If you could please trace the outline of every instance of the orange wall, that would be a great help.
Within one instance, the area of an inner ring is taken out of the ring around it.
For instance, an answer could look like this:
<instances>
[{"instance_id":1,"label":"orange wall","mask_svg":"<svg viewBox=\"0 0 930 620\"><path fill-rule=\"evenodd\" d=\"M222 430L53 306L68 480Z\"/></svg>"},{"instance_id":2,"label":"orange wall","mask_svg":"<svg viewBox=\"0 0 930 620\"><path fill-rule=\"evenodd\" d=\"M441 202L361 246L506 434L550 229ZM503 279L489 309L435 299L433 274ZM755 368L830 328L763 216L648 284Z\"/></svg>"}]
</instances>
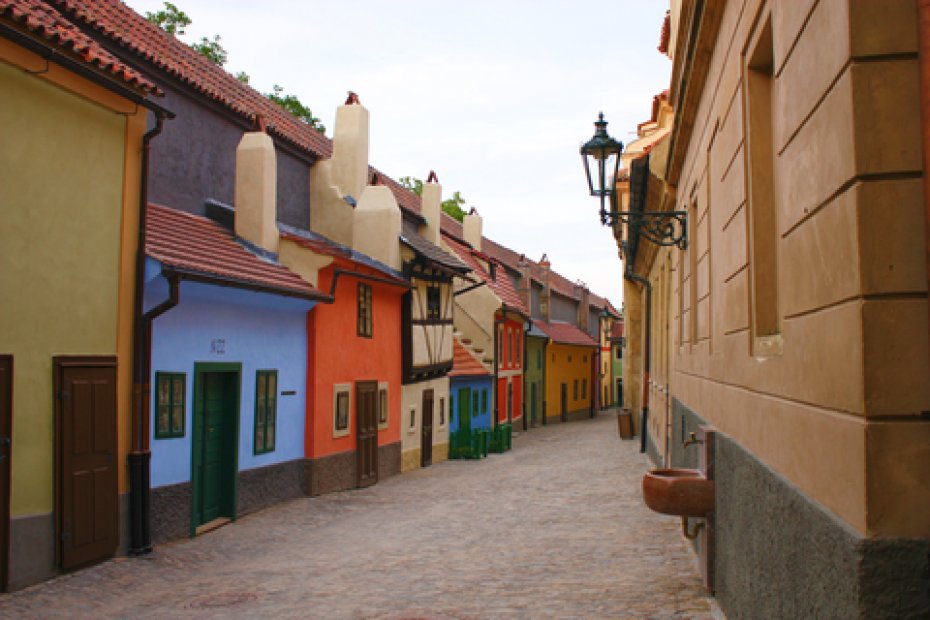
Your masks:
<instances>
[{"instance_id":1,"label":"orange wall","mask_svg":"<svg viewBox=\"0 0 930 620\"><path fill-rule=\"evenodd\" d=\"M372 287L373 317L373 338L357 337L357 286L361 279L343 274L338 280L334 304L319 304L307 314L308 348L308 387L305 453L309 459L355 450L355 382L360 381L388 382L389 407L387 428L379 431L379 446L400 441L401 377L401 298L405 288L368 281L363 281ZM334 384L352 383L350 433L345 437L333 438L333 414ZM333 275L333 266L320 272L318 287L328 292ZM363 271L353 264L352 270ZM383 275L370 270L371 275Z\"/></svg>"}]
</instances>

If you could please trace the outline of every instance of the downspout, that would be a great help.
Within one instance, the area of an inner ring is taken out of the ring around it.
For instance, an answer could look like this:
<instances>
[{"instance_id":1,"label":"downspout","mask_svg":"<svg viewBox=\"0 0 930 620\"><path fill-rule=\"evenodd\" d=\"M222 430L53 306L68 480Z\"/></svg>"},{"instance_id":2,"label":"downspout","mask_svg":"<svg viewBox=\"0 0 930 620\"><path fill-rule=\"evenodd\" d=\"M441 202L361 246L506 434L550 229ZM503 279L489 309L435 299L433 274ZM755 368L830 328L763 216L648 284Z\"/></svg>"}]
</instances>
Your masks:
<instances>
[{"instance_id":1,"label":"downspout","mask_svg":"<svg viewBox=\"0 0 930 620\"><path fill-rule=\"evenodd\" d=\"M623 277L629 281L641 284L646 295L645 308L644 366L643 373L643 398L641 424L641 440L640 453L646 453L646 426L648 421L649 407L650 352L651 332L651 304L652 284L648 279L633 273L631 270L626 270Z\"/></svg>"},{"instance_id":2,"label":"downspout","mask_svg":"<svg viewBox=\"0 0 930 620\"><path fill-rule=\"evenodd\" d=\"M930 172L928 168L930 164L930 0L919 0L917 3L918 17L919 51L920 85L920 102L922 133L923 173L925 212L927 284L928 288L928 299L930 299ZM930 333L930 312L928 312L928 333ZM928 352L930 352L930 341L928 341Z\"/></svg>"},{"instance_id":3,"label":"downspout","mask_svg":"<svg viewBox=\"0 0 930 620\"><path fill-rule=\"evenodd\" d=\"M133 393L131 423L131 448L128 458L130 482L130 554L137 555L151 552L150 491L149 404L151 393L149 374L151 350L151 318L144 310L145 253L150 142L162 132L166 114L156 111L156 125L143 136L142 148L138 232L136 260L136 278L134 294L133 331ZM172 287L172 293L176 293L176 282ZM167 306L161 312L167 311Z\"/></svg>"},{"instance_id":4,"label":"downspout","mask_svg":"<svg viewBox=\"0 0 930 620\"><path fill-rule=\"evenodd\" d=\"M523 389L522 406L523 429L525 433L529 428L529 423L527 419L527 404L528 400L527 395L527 370L528 364L527 353L527 333L529 329L526 325L533 325L529 320L524 324L522 348L522 368L523 378L522 385Z\"/></svg>"},{"instance_id":5,"label":"downspout","mask_svg":"<svg viewBox=\"0 0 930 620\"><path fill-rule=\"evenodd\" d=\"M501 313L500 318L495 318L493 326L494 366L494 427L496 431L499 426L499 396L498 392L499 356L500 346L498 334L499 334L498 326L502 324L505 320L507 308L505 302L501 307L500 311Z\"/></svg>"}]
</instances>

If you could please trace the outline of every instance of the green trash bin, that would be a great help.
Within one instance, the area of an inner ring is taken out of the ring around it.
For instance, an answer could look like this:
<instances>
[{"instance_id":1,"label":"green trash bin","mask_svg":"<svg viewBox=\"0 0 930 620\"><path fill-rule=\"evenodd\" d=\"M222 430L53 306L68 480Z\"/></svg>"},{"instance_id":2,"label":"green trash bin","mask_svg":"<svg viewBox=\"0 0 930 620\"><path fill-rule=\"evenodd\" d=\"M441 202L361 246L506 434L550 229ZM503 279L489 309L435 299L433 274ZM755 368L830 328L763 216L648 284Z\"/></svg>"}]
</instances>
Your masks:
<instances>
[{"instance_id":1,"label":"green trash bin","mask_svg":"<svg viewBox=\"0 0 930 620\"><path fill-rule=\"evenodd\" d=\"M504 434L504 451L509 451L512 447L512 424L509 423L503 426Z\"/></svg>"}]
</instances>

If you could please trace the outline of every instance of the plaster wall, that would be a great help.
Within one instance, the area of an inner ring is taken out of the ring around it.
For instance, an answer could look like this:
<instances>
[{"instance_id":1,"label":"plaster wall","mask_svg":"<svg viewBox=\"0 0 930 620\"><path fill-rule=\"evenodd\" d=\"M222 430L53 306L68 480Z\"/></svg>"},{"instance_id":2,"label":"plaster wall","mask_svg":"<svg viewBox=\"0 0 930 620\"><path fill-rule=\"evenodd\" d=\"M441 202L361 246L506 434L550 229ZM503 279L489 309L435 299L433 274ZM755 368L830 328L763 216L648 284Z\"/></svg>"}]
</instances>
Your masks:
<instances>
[{"instance_id":1,"label":"plaster wall","mask_svg":"<svg viewBox=\"0 0 930 620\"><path fill-rule=\"evenodd\" d=\"M355 408L355 383L359 381L374 381L385 384L388 390L388 425L378 431L378 446L401 442L401 301L405 288L368 281L372 288L373 320L372 338L357 336L357 289L360 279L343 275L337 281L334 304L319 304L307 316L308 358L307 383L310 396L307 402L308 424L305 437L305 456L314 459L338 453L354 452L356 443ZM339 436L334 431L334 392L336 385L351 385L349 426L347 434ZM333 274L333 266L320 271L320 289L328 291Z\"/></svg>"},{"instance_id":2,"label":"plaster wall","mask_svg":"<svg viewBox=\"0 0 930 620\"><path fill-rule=\"evenodd\" d=\"M276 219L276 192L277 186L275 152L273 141L269 135L263 132L248 132L243 135L238 145L236 153L235 204L235 234L256 246L273 253L278 253L279 235Z\"/></svg>"},{"instance_id":3,"label":"plaster wall","mask_svg":"<svg viewBox=\"0 0 930 620\"><path fill-rule=\"evenodd\" d=\"M433 455L432 462L435 463L446 459L436 451L436 447L449 443L449 377L441 377L436 379L409 384L402 386L401 421L404 427L401 433L402 471L408 471L420 467L420 452L422 443L422 428L423 394L426 390L433 389L433 428L432 435ZM416 458L412 457L415 451Z\"/></svg>"},{"instance_id":4,"label":"plaster wall","mask_svg":"<svg viewBox=\"0 0 930 620\"><path fill-rule=\"evenodd\" d=\"M586 347L549 342L546 347L545 372L546 416L548 420L559 420L561 416L561 387L563 383L567 385L566 414L570 414L589 411L593 405L592 396L591 369L594 347ZM588 382L583 397L582 382ZM578 386L577 398L574 389L576 382Z\"/></svg>"},{"instance_id":5,"label":"plaster wall","mask_svg":"<svg viewBox=\"0 0 930 620\"><path fill-rule=\"evenodd\" d=\"M546 395L544 391L544 368L546 353L546 340L541 338L530 337L526 338L526 359L524 373L524 398L525 408L529 426L542 423ZM533 408L534 400L532 396L533 389L536 393L535 408Z\"/></svg>"},{"instance_id":6,"label":"plaster wall","mask_svg":"<svg viewBox=\"0 0 930 620\"><path fill-rule=\"evenodd\" d=\"M453 357L453 324L437 324L421 325L413 324L412 329L413 366L427 366L435 363L450 362ZM426 320L428 282L414 278L412 282L414 286L411 297L411 316L414 321L421 320ZM440 319L449 320L453 319L452 285L448 283L440 283Z\"/></svg>"},{"instance_id":7,"label":"plaster wall","mask_svg":"<svg viewBox=\"0 0 930 620\"><path fill-rule=\"evenodd\" d=\"M352 248L398 271L402 268L399 237L401 229L401 213L392 192L386 185L364 187L354 213Z\"/></svg>"},{"instance_id":8,"label":"plaster wall","mask_svg":"<svg viewBox=\"0 0 930 620\"><path fill-rule=\"evenodd\" d=\"M578 325L577 306L577 302L574 300L553 292L551 296L550 305L550 320L555 320L567 322L574 325Z\"/></svg>"},{"instance_id":9,"label":"plaster wall","mask_svg":"<svg viewBox=\"0 0 930 620\"><path fill-rule=\"evenodd\" d=\"M198 362L242 363L241 374L238 449L238 463L241 471L303 458L307 383L306 314L316 303L273 295L198 283L182 282L179 305L157 318L153 324L152 377L153 394L151 435L152 463L152 487L158 487L190 481L193 431L194 365ZM186 374L185 409L185 434L182 438L166 439L154 438L155 416L154 390L156 372L181 372ZM278 370L277 417L275 451L254 455L255 379L257 370ZM147 308L156 305L169 296L166 283L161 276L147 282L145 298Z\"/></svg>"},{"instance_id":10,"label":"plaster wall","mask_svg":"<svg viewBox=\"0 0 930 620\"><path fill-rule=\"evenodd\" d=\"M459 413L460 399L467 397L472 399L470 403L471 429L484 429L489 430L491 426L491 411L493 399L493 386L491 376L485 377L470 377L450 378L450 410L454 411L450 415L449 432L456 432L460 427L460 417ZM477 411L473 406L474 393L478 393L478 406Z\"/></svg>"},{"instance_id":11,"label":"plaster wall","mask_svg":"<svg viewBox=\"0 0 930 620\"><path fill-rule=\"evenodd\" d=\"M47 76L35 79L21 70L42 70L46 63L4 41L0 51L0 123L4 128L4 138L0 144L0 200L4 213L0 221L0 290L18 292L0 296L0 338L4 352L14 355L13 447L11 510L13 516L51 512L53 505L53 426L52 359L55 355L125 355L129 349L126 337L127 317L120 315L132 309L121 304L132 296L130 271L121 252L121 240L131 238L133 218L123 221L123 210L135 208L131 190L138 189L138 157L126 155L138 151L144 124L125 101L52 65ZM125 452L128 445L129 359L120 356L118 370L119 488L126 489ZM56 182L48 182L53 170Z\"/></svg>"}]
</instances>

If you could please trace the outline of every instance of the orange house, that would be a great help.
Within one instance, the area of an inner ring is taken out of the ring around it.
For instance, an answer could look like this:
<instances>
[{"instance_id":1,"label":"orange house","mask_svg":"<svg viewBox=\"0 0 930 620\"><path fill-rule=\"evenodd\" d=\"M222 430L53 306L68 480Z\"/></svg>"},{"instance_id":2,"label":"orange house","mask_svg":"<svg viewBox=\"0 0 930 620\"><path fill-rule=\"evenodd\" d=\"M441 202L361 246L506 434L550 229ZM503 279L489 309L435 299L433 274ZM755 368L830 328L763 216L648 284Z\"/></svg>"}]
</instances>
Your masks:
<instances>
[{"instance_id":1,"label":"orange house","mask_svg":"<svg viewBox=\"0 0 930 620\"><path fill-rule=\"evenodd\" d=\"M410 285L392 270L348 248L322 239L284 233L284 238L332 262L318 271L317 286L334 297L334 303L319 305L307 314L308 361L307 370L307 417L305 445L307 491L311 495L367 486L400 471L401 349L401 302Z\"/></svg>"}]
</instances>

